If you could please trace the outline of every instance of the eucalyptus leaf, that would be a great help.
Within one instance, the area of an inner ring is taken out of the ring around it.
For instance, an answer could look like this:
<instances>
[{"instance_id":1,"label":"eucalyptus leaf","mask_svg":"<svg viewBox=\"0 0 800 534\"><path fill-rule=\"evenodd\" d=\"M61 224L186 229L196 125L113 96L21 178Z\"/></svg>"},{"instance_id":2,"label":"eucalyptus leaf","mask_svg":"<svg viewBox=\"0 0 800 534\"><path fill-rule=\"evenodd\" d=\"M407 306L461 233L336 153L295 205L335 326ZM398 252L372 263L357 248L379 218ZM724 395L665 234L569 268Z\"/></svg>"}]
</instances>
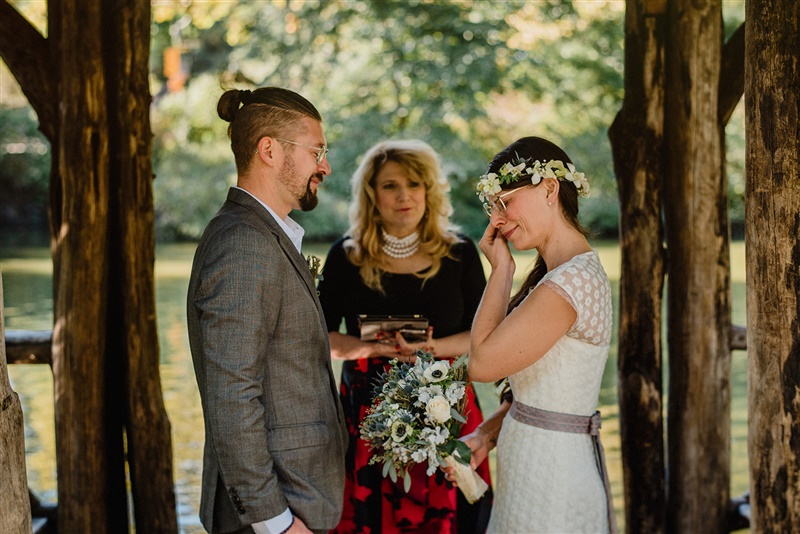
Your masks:
<instances>
[{"instance_id":1,"label":"eucalyptus leaf","mask_svg":"<svg viewBox=\"0 0 800 534\"><path fill-rule=\"evenodd\" d=\"M453 408L451 406L450 413L452 418L461 423L464 424L466 423L466 419Z\"/></svg>"},{"instance_id":2,"label":"eucalyptus leaf","mask_svg":"<svg viewBox=\"0 0 800 534\"><path fill-rule=\"evenodd\" d=\"M406 493L408 493L410 489L411 485L411 478L410 474L406 471L404 478L404 489Z\"/></svg>"}]
</instances>

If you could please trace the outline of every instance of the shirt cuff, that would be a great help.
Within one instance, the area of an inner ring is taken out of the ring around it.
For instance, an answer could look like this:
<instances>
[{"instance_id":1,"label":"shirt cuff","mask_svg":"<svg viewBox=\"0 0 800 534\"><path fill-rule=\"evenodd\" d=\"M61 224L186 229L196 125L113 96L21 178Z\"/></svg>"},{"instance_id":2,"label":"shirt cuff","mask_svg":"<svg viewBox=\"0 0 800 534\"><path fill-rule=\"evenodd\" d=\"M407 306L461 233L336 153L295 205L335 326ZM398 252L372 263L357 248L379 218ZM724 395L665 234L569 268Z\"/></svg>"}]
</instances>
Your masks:
<instances>
[{"instance_id":1,"label":"shirt cuff","mask_svg":"<svg viewBox=\"0 0 800 534\"><path fill-rule=\"evenodd\" d=\"M290 528L295 518L288 507L284 512L279 515L268 520L262 521L251 526L256 534L281 534Z\"/></svg>"}]
</instances>

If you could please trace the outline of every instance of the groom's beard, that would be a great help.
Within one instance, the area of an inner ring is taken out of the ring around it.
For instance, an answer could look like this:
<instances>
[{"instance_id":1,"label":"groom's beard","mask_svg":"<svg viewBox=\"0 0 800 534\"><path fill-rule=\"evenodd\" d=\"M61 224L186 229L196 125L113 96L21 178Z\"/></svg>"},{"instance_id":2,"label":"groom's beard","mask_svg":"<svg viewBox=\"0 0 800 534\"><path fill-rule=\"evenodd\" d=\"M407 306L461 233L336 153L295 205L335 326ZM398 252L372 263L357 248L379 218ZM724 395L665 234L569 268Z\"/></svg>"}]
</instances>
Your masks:
<instances>
[{"instance_id":1,"label":"groom's beard","mask_svg":"<svg viewBox=\"0 0 800 534\"><path fill-rule=\"evenodd\" d=\"M317 192L312 191L310 187L312 177L313 178L317 178L320 184L321 184L325 177L319 173L315 173L307 182L305 192L298 199L299 204L302 211L311 211L317 206L318 202Z\"/></svg>"},{"instance_id":2,"label":"groom's beard","mask_svg":"<svg viewBox=\"0 0 800 534\"><path fill-rule=\"evenodd\" d=\"M310 186L312 178L316 178L321 185L325 177L320 173L316 173L310 176L305 182L305 188L302 188L302 184L292 158L288 157L284 162L279 179L296 198L299 206L302 211L311 211L317 206L318 202L317 193L311 190Z\"/></svg>"}]
</instances>

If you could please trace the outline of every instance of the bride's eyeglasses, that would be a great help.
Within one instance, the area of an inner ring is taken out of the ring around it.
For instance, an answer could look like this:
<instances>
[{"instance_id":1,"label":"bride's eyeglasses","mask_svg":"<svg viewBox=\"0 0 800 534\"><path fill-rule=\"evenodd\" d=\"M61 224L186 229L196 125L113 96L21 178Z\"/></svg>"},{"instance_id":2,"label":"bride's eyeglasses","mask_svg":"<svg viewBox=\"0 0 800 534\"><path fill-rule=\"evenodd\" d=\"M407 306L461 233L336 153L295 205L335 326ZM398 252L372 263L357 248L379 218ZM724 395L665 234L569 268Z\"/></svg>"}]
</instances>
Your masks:
<instances>
[{"instance_id":1,"label":"bride's eyeglasses","mask_svg":"<svg viewBox=\"0 0 800 534\"><path fill-rule=\"evenodd\" d=\"M503 192L498 195L486 197L486 202L483 203L483 210L490 219L494 212L497 212L498 214L505 215L507 209L507 205L504 199L508 197L512 194L522 189L530 187L534 184L528 184L515 189Z\"/></svg>"}]
</instances>

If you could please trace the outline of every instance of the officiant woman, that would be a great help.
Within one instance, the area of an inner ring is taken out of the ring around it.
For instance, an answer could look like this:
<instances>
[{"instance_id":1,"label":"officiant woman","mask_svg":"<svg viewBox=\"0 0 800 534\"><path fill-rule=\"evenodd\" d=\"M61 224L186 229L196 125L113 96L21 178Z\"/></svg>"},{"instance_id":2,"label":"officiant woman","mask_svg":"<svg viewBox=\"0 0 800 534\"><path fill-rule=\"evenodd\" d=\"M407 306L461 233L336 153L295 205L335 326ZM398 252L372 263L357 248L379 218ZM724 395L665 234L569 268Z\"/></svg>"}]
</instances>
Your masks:
<instances>
[{"instance_id":1,"label":"officiant woman","mask_svg":"<svg viewBox=\"0 0 800 534\"><path fill-rule=\"evenodd\" d=\"M352 178L352 202L350 208L350 226L347 234L332 245L327 257L319 290L330 338L332 357L343 361L340 393L351 441L347 453L344 513L336 533L364 532L381 533L405 532L448 533L484 532L491 505L491 491L471 506L439 471L428 478L425 464L411 468L412 484L407 494L400 479L395 483L382 476L381 464L369 465L371 451L366 441L359 438L359 425L373 399L375 383L391 358L413 357L416 348L424 348L440 359L453 359L469 351L469 330L487 280L475 245L450 223L449 185L441 170L436 152L421 140L392 140L379 143L368 150ZM428 341L413 343L400 336L381 341L361 341L357 315L421 315L429 320ZM471 433L483 419L471 385L467 387L467 423L462 429L462 435ZM488 461L477 470L490 483ZM344 333L339 332L344 320Z\"/></svg>"}]
</instances>

